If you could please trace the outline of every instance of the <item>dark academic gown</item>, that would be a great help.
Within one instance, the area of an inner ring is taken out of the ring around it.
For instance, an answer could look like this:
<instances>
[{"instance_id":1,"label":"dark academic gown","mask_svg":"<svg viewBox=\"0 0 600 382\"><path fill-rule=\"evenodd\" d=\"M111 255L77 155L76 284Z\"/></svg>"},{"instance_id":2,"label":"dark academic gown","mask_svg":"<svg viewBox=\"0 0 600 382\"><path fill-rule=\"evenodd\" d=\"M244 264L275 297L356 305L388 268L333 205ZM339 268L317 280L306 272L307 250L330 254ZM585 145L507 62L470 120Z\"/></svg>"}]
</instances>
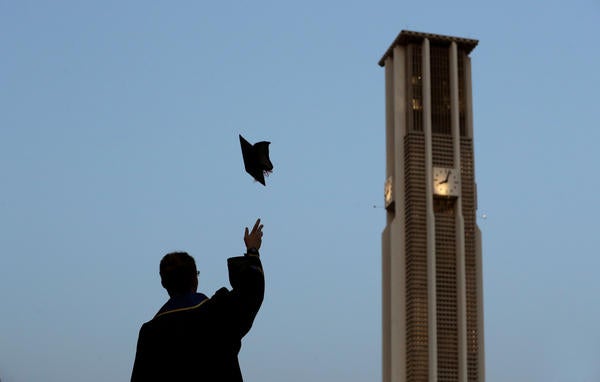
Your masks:
<instances>
[{"instance_id":1,"label":"dark academic gown","mask_svg":"<svg viewBox=\"0 0 600 382\"><path fill-rule=\"evenodd\" d=\"M229 278L233 290L221 288L210 298L198 293L171 298L161 309L152 320L142 325L139 335L131 382L154 381L177 382L181 381L232 382L243 381L238 360L242 337L249 331L262 302L264 294L264 277L261 263L258 256L247 255L228 259Z\"/></svg>"}]
</instances>

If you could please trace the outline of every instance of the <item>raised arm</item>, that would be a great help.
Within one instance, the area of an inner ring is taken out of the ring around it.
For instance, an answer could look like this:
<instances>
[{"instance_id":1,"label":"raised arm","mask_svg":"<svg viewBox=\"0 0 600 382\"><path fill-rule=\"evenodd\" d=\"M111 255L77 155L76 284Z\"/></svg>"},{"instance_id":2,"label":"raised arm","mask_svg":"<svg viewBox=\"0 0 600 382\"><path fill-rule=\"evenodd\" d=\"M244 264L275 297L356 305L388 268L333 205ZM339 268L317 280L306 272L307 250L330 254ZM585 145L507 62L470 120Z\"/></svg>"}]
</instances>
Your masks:
<instances>
[{"instance_id":1,"label":"raised arm","mask_svg":"<svg viewBox=\"0 0 600 382\"><path fill-rule=\"evenodd\" d=\"M215 295L214 298L222 301L227 307L227 321L233 326L234 334L237 338L243 337L250 329L263 300L265 286L264 275L262 265L258 251L262 243L262 230L263 226L258 219L250 232L246 226L245 230L244 241L248 250L244 256L234 257L228 259L229 280L232 287L231 292L224 288L220 289Z\"/></svg>"}]
</instances>

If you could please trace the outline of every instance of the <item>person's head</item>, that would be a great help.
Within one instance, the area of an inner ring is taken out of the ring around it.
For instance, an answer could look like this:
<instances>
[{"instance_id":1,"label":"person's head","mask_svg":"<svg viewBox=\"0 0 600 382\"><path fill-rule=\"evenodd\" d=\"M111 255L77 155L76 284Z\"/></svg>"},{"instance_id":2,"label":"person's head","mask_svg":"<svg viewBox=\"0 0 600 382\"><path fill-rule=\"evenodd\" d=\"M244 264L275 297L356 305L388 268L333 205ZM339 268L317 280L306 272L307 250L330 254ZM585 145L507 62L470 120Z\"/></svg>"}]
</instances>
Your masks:
<instances>
[{"instance_id":1,"label":"person's head","mask_svg":"<svg viewBox=\"0 0 600 382\"><path fill-rule=\"evenodd\" d=\"M185 252L172 252L164 256L160 263L160 269L161 283L171 297L177 295L184 294L197 291L198 283L198 274L194 258Z\"/></svg>"}]
</instances>

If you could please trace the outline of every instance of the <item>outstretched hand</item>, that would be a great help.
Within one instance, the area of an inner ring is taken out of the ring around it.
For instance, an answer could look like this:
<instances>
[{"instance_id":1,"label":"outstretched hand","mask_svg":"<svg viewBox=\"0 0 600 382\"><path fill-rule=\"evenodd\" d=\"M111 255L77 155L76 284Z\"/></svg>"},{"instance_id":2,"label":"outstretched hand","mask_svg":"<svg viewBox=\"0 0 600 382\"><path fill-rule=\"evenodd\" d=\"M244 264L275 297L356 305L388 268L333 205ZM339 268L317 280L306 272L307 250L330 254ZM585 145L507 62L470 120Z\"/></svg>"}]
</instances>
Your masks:
<instances>
[{"instance_id":1,"label":"outstretched hand","mask_svg":"<svg viewBox=\"0 0 600 382\"><path fill-rule=\"evenodd\" d=\"M260 222L258 218L250 233L248 227L245 228L244 240L247 250L253 248L257 250L261 247L263 233L262 230L263 226Z\"/></svg>"}]
</instances>

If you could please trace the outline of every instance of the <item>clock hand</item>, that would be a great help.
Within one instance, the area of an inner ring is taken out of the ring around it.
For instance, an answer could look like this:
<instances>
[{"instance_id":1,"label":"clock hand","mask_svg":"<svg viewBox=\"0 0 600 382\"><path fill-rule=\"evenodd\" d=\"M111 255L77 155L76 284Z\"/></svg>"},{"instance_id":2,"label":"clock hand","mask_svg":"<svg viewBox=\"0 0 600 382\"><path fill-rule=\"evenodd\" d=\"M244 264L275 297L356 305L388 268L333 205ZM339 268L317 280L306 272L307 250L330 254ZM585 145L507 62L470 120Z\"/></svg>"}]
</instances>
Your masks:
<instances>
[{"instance_id":1,"label":"clock hand","mask_svg":"<svg viewBox=\"0 0 600 382\"><path fill-rule=\"evenodd\" d=\"M448 170L446 177L444 180L439 182L438 185L439 185L443 184L448 183L450 174L451 174L451 170Z\"/></svg>"}]
</instances>

